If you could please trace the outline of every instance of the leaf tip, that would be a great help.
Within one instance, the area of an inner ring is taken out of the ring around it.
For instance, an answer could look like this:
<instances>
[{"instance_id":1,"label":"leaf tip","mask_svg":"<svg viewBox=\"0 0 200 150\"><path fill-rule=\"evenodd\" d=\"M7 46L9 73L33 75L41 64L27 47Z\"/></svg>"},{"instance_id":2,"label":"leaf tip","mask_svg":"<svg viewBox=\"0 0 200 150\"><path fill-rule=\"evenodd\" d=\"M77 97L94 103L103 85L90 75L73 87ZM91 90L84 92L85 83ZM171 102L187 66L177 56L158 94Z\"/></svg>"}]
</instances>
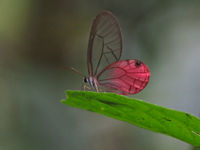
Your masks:
<instances>
[{"instance_id":1,"label":"leaf tip","mask_svg":"<svg viewBox=\"0 0 200 150\"><path fill-rule=\"evenodd\" d=\"M74 92L72 91L65 91L65 95L66 93L65 98L65 99L60 100L60 102L65 104L67 100L68 99L70 94Z\"/></svg>"},{"instance_id":2,"label":"leaf tip","mask_svg":"<svg viewBox=\"0 0 200 150\"><path fill-rule=\"evenodd\" d=\"M59 101L62 103L66 103L64 102L67 100L63 99Z\"/></svg>"}]
</instances>

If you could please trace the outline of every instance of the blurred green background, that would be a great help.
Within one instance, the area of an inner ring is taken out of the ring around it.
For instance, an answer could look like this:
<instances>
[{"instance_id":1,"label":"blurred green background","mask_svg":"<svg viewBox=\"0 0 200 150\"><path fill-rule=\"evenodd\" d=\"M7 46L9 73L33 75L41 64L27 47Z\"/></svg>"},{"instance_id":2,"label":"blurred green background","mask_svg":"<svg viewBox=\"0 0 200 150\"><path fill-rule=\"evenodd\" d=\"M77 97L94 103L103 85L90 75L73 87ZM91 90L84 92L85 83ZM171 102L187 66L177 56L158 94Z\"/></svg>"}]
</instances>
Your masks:
<instances>
[{"instance_id":1,"label":"blurred green background","mask_svg":"<svg viewBox=\"0 0 200 150\"><path fill-rule=\"evenodd\" d=\"M128 124L93 113L65 106L59 102L64 96L64 91L69 89L74 90L80 90L83 78L63 68L72 66L78 69L83 73L87 75L86 57L88 40L91 25L94 18L97 14L103 10L110 10L118 19L122 30L123 40L123 48L122 59L139 59L145 62L149 66L152 75L149 83L143 91L132 97L143 99L149 102L175 109L188 112L198 116L200 112L200 80L199 80L200 68L200 1L196 0L184 0L180 1L176 0L126 0L122 1L110 0L20 0L16 1L12 0L1 0L0 3L0 150L7 150L108 150L188 150L192 148L191 146L173 138L163 135L147 131Z\"/></svg>"}]
</instances>

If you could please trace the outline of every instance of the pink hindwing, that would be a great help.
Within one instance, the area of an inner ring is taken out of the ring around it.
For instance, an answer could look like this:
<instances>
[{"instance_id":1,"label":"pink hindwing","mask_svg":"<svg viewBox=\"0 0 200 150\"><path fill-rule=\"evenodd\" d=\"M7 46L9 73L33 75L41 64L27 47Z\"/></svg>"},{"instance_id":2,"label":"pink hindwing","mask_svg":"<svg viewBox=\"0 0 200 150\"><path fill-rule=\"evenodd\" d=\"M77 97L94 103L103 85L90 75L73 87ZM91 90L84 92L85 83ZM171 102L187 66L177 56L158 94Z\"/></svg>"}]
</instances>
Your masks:
<instances>
[{"instance_id":1,"label":"pink hindwing","mask_svg":"<svg viewBox=\"0 0 200 150\"><path fill-rule=\"evenodd\" d=\"M107 91L113 92L119 94L126 95L135 94L139 92L144 89L149 81L150 76L150 72L147 65L146 65L142 62L138 60L123 60L113 63L105 68L99 75L98 73L97 79L99 83L99 85L104 87L106 90Z\"/></svg>"}]
</instances>

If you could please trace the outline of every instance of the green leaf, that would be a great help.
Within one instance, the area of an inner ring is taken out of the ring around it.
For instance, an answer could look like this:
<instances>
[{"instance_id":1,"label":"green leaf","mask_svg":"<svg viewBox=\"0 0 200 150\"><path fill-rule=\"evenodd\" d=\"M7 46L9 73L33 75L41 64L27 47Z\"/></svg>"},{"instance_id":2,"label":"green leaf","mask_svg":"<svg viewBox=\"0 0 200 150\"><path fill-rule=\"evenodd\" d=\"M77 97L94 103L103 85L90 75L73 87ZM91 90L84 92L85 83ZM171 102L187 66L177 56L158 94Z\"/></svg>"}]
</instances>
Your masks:
<instances>
[{"instance_id":1,"label":"green leaf","mask_svg":"<svg viewBox=\"0 0 200 150\"><path fill-rule=\"evenodd\" d=\"M109 117L124 121L142 128L161 133L171 136L186 142L195 146L200 146L200 119L192 115L187 113L166 108L153 104L148 103L141 100L138 100L131 98L114 94L115 93L101 93L81 91L66 91L66 100L62 100L62 103L75 107L94 112L102 114Z\"/></svg>"}]
</instances>

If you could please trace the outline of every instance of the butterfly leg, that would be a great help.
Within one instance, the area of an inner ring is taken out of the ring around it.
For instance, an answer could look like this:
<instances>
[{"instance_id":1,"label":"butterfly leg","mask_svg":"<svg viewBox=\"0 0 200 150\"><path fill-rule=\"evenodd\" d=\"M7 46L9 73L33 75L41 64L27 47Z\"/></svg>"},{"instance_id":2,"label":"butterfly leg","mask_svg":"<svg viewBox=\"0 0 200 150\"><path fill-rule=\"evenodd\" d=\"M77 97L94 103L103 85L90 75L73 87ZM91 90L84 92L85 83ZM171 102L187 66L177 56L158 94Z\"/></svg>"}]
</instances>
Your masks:
<instances>
[{"instance_id":1,"label":"butterfly leg","mask_svg":"<svg viewBox=\"0 0 200 150\"><path fill-rule=\"evenodd\" d=\"M99 90L97 81L94 81L94 87L97 93L98 91L99 93Z\"/></svg>"},{"instance_id":2,"label":"butterfly leg","mask_svg":"<svg viewBox=\"0 0 200 150\"><path fill-rule=\"evenodd\" d=\"M90 87L86 85L82 85L82 90L87 91L87 90L91 90L91 87Z\"/></svg>"},{"instance_id":3,"label":"butterfly leg","mask_svg":"<svg viewBox=\"0 0 200 150\"><path fill-rule=\"evenodd\" d=\"M97 85L95 83L95 86L96 92L99 92L99 89Z\"/></svg>"}]
</instances>

